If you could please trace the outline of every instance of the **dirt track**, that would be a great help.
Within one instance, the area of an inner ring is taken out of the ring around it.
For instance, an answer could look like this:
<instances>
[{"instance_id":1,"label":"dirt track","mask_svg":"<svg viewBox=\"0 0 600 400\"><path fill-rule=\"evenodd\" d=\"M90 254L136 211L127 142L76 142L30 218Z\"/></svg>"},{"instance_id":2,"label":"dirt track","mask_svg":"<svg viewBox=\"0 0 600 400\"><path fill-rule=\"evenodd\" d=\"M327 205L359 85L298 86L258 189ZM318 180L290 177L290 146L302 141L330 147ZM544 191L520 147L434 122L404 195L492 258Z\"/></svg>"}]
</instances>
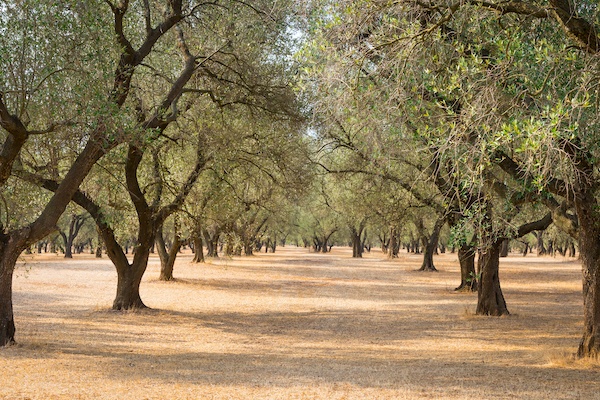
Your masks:
<instances>
[{"instance_id":1,"label":"dirt track","mask_svg":"<svg viewBox=\"0 0 600 400\"><path fill-rule=\"evenodd\" d=\"M361 260L350 259L350 249L336 249L329 255L309 253L290 246L273 254L218 260L198 265L190 264L191 255L182 255L175 267L176 282L159 282L157 259L152 260L142 286L142 298L153 310L138 313L109 311L116 287L116 274L110 262L86 256L67 261L58 256L29 258L16 270L14 298L18 345L0 350L0 398L17 399L205 399L472 399L600 399L600 363L573 361L569 358L578 345L582 323L580 265L565 258L509 257L501 262L501 279L511 316L499 318L474 317L476 295L454 293L459 275L455 254L435 257L440 273L416 273L421 257L403 254L400 260L386 261L377 249Z\"/></svg>"}]
</instances>

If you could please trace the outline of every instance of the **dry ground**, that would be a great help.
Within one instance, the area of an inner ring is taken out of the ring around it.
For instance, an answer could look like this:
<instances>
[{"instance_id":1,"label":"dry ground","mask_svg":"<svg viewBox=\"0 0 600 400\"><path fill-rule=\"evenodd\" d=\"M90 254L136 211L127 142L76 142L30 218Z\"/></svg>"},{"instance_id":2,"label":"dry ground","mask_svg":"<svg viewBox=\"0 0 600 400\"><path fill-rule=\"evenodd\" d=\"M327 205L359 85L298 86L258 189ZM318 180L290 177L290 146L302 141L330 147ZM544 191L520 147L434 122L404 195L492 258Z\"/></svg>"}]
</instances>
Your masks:
<instances>
[{"instance_id":1,"label":"dry ground","mask_svg":"<svg viewBox=\"0 0 600 400\"><path fill-rule=\"evenodd\" d=\"M454 293L459 275L455 254L435 257L440 273L416 273L421 257L405 254L393 262L385 260L377 249L361 260L350 259L350 249L338 249L328 255L308 253L304 248L279 248L277 253L246 258L220 259L199 265L190 264L191 255L182 255L175 267L176 282L158 282L158 260L152 260L142 286L142 297L153 310L138 313L109 311L116 286L116 274L109 261L86 256L67 261L59 256L26 258L16 271L14 297L18 345L0 350L0 398L7 399L434 399L600 399L600 363L575 361L569 358L578 345L582 323L580 268L577 262L562 258L510 257L501 261L501 279L512 316L499 318L474 317L476 295Z\"/></svg>"}]
</instances>

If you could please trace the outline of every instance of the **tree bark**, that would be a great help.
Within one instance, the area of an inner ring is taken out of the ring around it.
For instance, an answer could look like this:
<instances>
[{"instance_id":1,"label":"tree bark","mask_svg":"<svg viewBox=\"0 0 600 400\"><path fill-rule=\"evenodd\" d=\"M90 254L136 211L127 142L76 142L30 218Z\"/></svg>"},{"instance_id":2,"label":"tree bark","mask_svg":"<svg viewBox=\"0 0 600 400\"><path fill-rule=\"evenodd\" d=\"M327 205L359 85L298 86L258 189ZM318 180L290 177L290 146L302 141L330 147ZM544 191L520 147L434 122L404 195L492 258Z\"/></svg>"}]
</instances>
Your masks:
<instances>
[{"instance_id":1,"label":"tree bark","mask_svg":"<svg viewBox=\"0 0 600 400\"><path fill-rule=\"evenodd\" d=\"M384 232L383 235L381 234L378 235L380 241L381 247L382 252L386 254L388 253L389 243L390 245L390 240L387 235L387 232Z\"/></svg>"},{"instance_id":2,"label":"tree bark","mask_svg":"<svg viewBox=\"0 0 600 400\"><path fill-rule=\"evenodd\" d=\"M577 355L581 357L597 357L600 353L600 216L598 212L598 204L591 190L583 193L578 193L575 197L575 202L579 223L579 249L583 270L583 288L584 320L583 335L579 345Z\"/></svg>"},{"instance_id":3,"label":"tree bark","mask_svg":"<svg viewBox=\"0 0 600 400\"><path fill-rule=\"evenodd\" d=\"M234 255L234 247L233 238L231 234L227 234L226 237L226 242L224 250L224 254L229 257Z\"/></svg>"},{"instance_id":4,"label":"tree bark","mask_svg":"<svg viewBox=\"0 0 600 400\"><path fill-rule=\"evenodd\" d=\"M117 310L128 310L143 309L148 307L143 302L140 296L139 290L143 274L147 266L139 263L117 266L117 276L118 274L117 290L112 309Z\"/></svg>"},{"instance_id":5,"label":"tree bark","mask_svg":"<svg viewBox=\"0 0 600 400\"><path fill-rule=\"evenodd\" d=\"M102 235L98 228L97 231L97 246L95 252L95 257L98 258L102 258L103 239L102 236Z\"/></svg>"},{"instance_id":6,"label":"tree bark","mask_svg":"<svg viewBox=\"0 0 600 400\"><path fill-rule=\"evenodd\" d=\"M500 286L499 271L500 249L503 240L496 240L489 244L483 251L480 258L480 271L481 275L479 280L478 291L478 302L476 312L477 315L484 315L499 316L509 314L503 294Z\"/></svg>"},{"instance_id":7,"label":"tree bark","mask_svg":"<svg viewBox=\"0 0 600 400\"><path fill-rule=\"evenodd\" d=\"M252 256L253 254L253 241L249 240L245 240L243 244L243 247L244 255L248 256Z\"/></svg>"},{"instance_id":8,"label":"tree bark","mask_svg":"<svg viewBox=\"0 0 600 400\"><path fill-rule=\"evenodd\" d=\"M458 256L461 272L461 284L454 290L459 291L477 291L478 282L475 269L475 250L474 246L467 244L462 244L458 250Z\"/></svg>"},{"instance_id":9,"label":"tree bark","mask_svg":"<svg viewBox=\"0 0 600 400\"><path fill-rule=\"evenodd\" d=\"M4 346L9 345L15 342L15 332L16 332L14 319L12 297L12 283L14 270L18 257L27 245L26 238L21 235L6 235L0 233L0 346Z\"/></svg>"},{"instance_id":10,"label":"tree bark","mask_svg":"<svg viewBox=\"0 0 600 400\"><path fill-rule=\"evenodd\" d=\"M337 230L337 228L334 229L328 233L324 234L321 240L320 239L321 245L321 252L324 253L330 252L333 245L329 245L329 241L331 237Z\"/></svg>"},{"instance_id":11,"label":"tree bark","mask_svg":"<svg viewBox=\"0 0 600 400\"><path fill-rule=\"evenodd\" d=\"M529 249L529 245L526 241L524 244L524 248L522 256L523 254L524 258L528 253Z\"/></svg>"},{"instance_id":12,"label":"tree bark","mask_svg":"<svg viewBox=\"0 0 600 400\"><path fill-rule=\"evenodd\" d=\"M388 258L391 259L397 258L400 246L400 240L397 228L393 227L390 227L389 234Z\"/></svg>"},{"instance_id":13,"label":"tree bark","mask_svg":"<svg viewBox=\"0 0 600 400\"><path fill-rule=\"evenodd\" d=\"M192 261L192 262L197 263L204 263L205 261L204 257L203 242L201 235L199 233L195 233L192 238L193 242L194 250L194 257Z\"/></svg>"},{"instance_id":14,"label":"tree bark","mask_svg":"<svg viewBox=\"0 0 600 400\"><path fill-rule=\"evenodd\" d=\"M510 240L506 239L502 241L500 252L500 257L508 257L509 252L509 248Z\"/></svg>"},{"instance_id":15,"label":"tree bark","mask_svg":"<svg viewBox=\"0 0 600 400\"><path fill-rule=\"evenodd\" d=\"M172 245L168 251L167 251L164 239L162 226L157 229L156 238L156 245L161 263L161 268L159 280L164 281L169 281L173 280L173 275L174 265L176 258L181 246L181 241L177 232L175 233ZM177 222L175 225L175 230L177 230Z\"/></svg>"},{"instance_id":16,"label":"tree bark","mask_svg":"<svg viewBox=\"0 0 600 400\"><path fill-rule=\"evenodd\" d=\"M537 231L536 230L535 235L537 239L537 255L539 256L546 255L547 253L546 247L544 246L543 235L543 231Z\"/></svg>"},{"instance_id":17,"label":"tree bark","mask_svg":"<svg viewBox=\"0 0 600 400\"><path fill-rule=\"evenodd\" d=\"M352 258L362 258L364 249L364 241L362 237L364 229L364 221L361 221L358 228L350 226L351 235L351 239L353 252Z\"/></svg>"},{"instance_id":18,"label":"tree bark","mask_svg":"<svg viewBox=\"0 0 600 400\"><path fill-rule=\"evenodd\" d=\"M218 230L212 236L207 230L203 230L204 239L206 243L207 249L206 257L218 258L218 244L220 233Z\"/></svg>"},{"instance_id":19,"label":"tree bark","mask_svg":"<svg viewBox=\"0 0 600 400\"><path fill-rule=\"evenodd\" d=\"M65 258L73 258L73 252L72 254L73 244L75 239L78 235L82 226L83 226L87 217L83 214L79 215L73 214L70 221L69 228L68 232L59 231L59 233L62 238L64 242L65 248Z\"/></svg>"},{"instance_id":20,"label":"tree bark","mask_svg":"<svg viewBox=\"0 0 600 400\"><path fill-rule=\"evenodd\" d=\"M445 218L444 217L438 218L429 237L425 236L423 230L423 237L424 257L422 265L419 271L437 271L434 265L433 258L434 253L437 247L439 236L441 229L445 222Z\"/></svg>"},{"instance_id":21,"label":"tree bark","mask_svg":"<svg viewBox=\"0 0 600 400\"><path fill-rule=\"evenodd\" d=\"M503 294L500 285L499 272L500 254L502 242L509 238L503 237L495 237L492 225L491 207L487 204L482 227L486 232L483 238L483 247L480 254L479 273L480 275L478 289L478 301L476 313L479 315L487 315L498 316L509 314ZM542 218L533 222L521 225L518 229L516 234L511 238L519 238L535 230L541 231L546 229L552 222L552 213L550 212Z\"/></svg>"},{"instance_id":22,"label":"tree bark","mask_svg":"<svg viewBox=\"0 0 600 400\"><path fill-rule=\"evenodd\" d=\"M575 246L572 240L570 240L568 246L568 256L571 257L575 257L576 255L576 251Z\"/></svg>"}]
</instances>

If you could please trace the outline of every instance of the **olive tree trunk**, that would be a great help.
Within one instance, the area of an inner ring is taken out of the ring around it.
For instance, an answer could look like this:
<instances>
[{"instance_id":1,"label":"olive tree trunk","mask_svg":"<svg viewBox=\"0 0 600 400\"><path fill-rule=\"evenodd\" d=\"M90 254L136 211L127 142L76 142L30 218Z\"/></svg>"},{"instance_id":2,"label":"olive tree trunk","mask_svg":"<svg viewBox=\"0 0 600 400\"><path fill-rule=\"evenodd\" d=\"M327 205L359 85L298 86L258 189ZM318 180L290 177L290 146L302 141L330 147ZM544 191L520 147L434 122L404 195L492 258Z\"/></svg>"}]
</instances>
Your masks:
<instances>
[{"instance_id":1,"label":"olive tree trunk","mask_svg":"<svg viewBox=\"0 0 600 400\"><path fill-rule=\"evenodd\" d=\"M597 357L600 353L600 216L598 210L598 204L591 190L586 193L578 194L575 199L575 203L579 224L579 251L582 264L584 318L583 335L577 353L579 357Z\"/></svg>"},{"instance_id":2,"label":"olive tree trunk","mask_svg":"<svg viewBox=\"0 0 600 400\"><path fill-rule=\"evenodd\" d=\"M473 245L467 244L462 244L458 250L458 257L461 273L461 284L454 290L459 291L476 291L477 289L478 282L475 269L475 249Z\"/></svg>"},{"instance_id":3,"label":"olive tree trunk","mask_svg":"<svg viewBox=\"0 0 600 400\"><path fill-rule=\"evenodd\" d=\"M442 228L445 222L445 216L437 219L435 224L432 230L431 235L427 236L424 231L424 229L421 225L422 231L421 230L424 253L424 257L422 265L419 271L437 271L434 265L433 256L437 247L439 239L439 235Z\"/></svg>"},{"instance_id":4,"label":"olive tree trunk","mask_svg":"<svg viewBox=\"0 0 600 400\"><path fill-rule=\"evenodd\" d=\"M199 233L195 233L192 238L194 250L194 257L192 261L192 262L197 263L201 263L205 262L204 255L203 245L203 241L201 236Z\"/></svg>"},{"instance_id":5,"label":"olive tree trunk","mask_svg":"<svg viewBox=\"0 0 600 400\"><path fill-rule=\"evenodd\" d=\"M480 277L478 287L478 301L476 314L481 315L499 316L509 314L503 294L500 285L499 271L500 253L502 240L496 240L484 248L480 257Z\"/></svg>"},{"instance_id":6,"label":"olive tree trunk","mask_svg":"<svg viewBox=\"0 0 600 400\"><path fill-rule=\"evenodd\" d=\"M15 342L15 327L12 298L12 282L14 269L19 256L26 246L26 242L24 237L13 237L1 233L0 238L0 346L5 346Z\"/></svg>"},{"instance_id":7,"label":"olive tree trunk","mask_svg":"<svg viewBox=\"0 0 600 400\"><path fill-rule=\"evenodd\" d=\"M181 247L181 239L177 232L175 233L172 245L168 251L167 251L164 239L162 226L157 229L156 237L155 241L161 263L161 268L159 280L164 281L169 281L173 280L173 275L174 265L178 253ZM177 229L177 222L175 225L175 229Z\"/></svg>"}]
</instances>

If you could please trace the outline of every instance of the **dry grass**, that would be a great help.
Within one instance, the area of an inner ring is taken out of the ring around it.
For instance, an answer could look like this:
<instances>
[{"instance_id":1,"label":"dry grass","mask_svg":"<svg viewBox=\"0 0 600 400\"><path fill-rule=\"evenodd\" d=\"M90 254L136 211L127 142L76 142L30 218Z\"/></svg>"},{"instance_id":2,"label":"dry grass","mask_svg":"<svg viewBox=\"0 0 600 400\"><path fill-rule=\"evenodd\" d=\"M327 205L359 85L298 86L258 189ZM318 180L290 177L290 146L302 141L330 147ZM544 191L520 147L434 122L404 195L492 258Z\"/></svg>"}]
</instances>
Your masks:
<instances>
[{"instance_id":1,"label":"dry grass","mask_svg":"<svg viewBox=\"0 0 600 400\"><path fill-rule=\"evenodd\" d=\"M562 258L510 257L501 262L501 277L511 317L486 318L473 315L477 295L453 292L459 276L455 255L441 255L435 259L440 273L416 273L421 257L404 254L399 261L386 261L377 250L360 260L352 260L348 249L338 249L328 255L307 253L304 249L280 248L277 253L246 258L222 259L199 265L190 264L191 255L183 255L176 265L177 282L158 282L158 260L152 259L142 286L142 297L152 310L137 313L108 311L116 288L116 274L109 261L83 256L67 262L58 256L26 258L16 271L14 298L18 345L0 350L0 399L250 399L600 399L599 361L576 361L572 356L580 336L582 315L580 269L578 262Z\"/></svg>"}]
</instances>

